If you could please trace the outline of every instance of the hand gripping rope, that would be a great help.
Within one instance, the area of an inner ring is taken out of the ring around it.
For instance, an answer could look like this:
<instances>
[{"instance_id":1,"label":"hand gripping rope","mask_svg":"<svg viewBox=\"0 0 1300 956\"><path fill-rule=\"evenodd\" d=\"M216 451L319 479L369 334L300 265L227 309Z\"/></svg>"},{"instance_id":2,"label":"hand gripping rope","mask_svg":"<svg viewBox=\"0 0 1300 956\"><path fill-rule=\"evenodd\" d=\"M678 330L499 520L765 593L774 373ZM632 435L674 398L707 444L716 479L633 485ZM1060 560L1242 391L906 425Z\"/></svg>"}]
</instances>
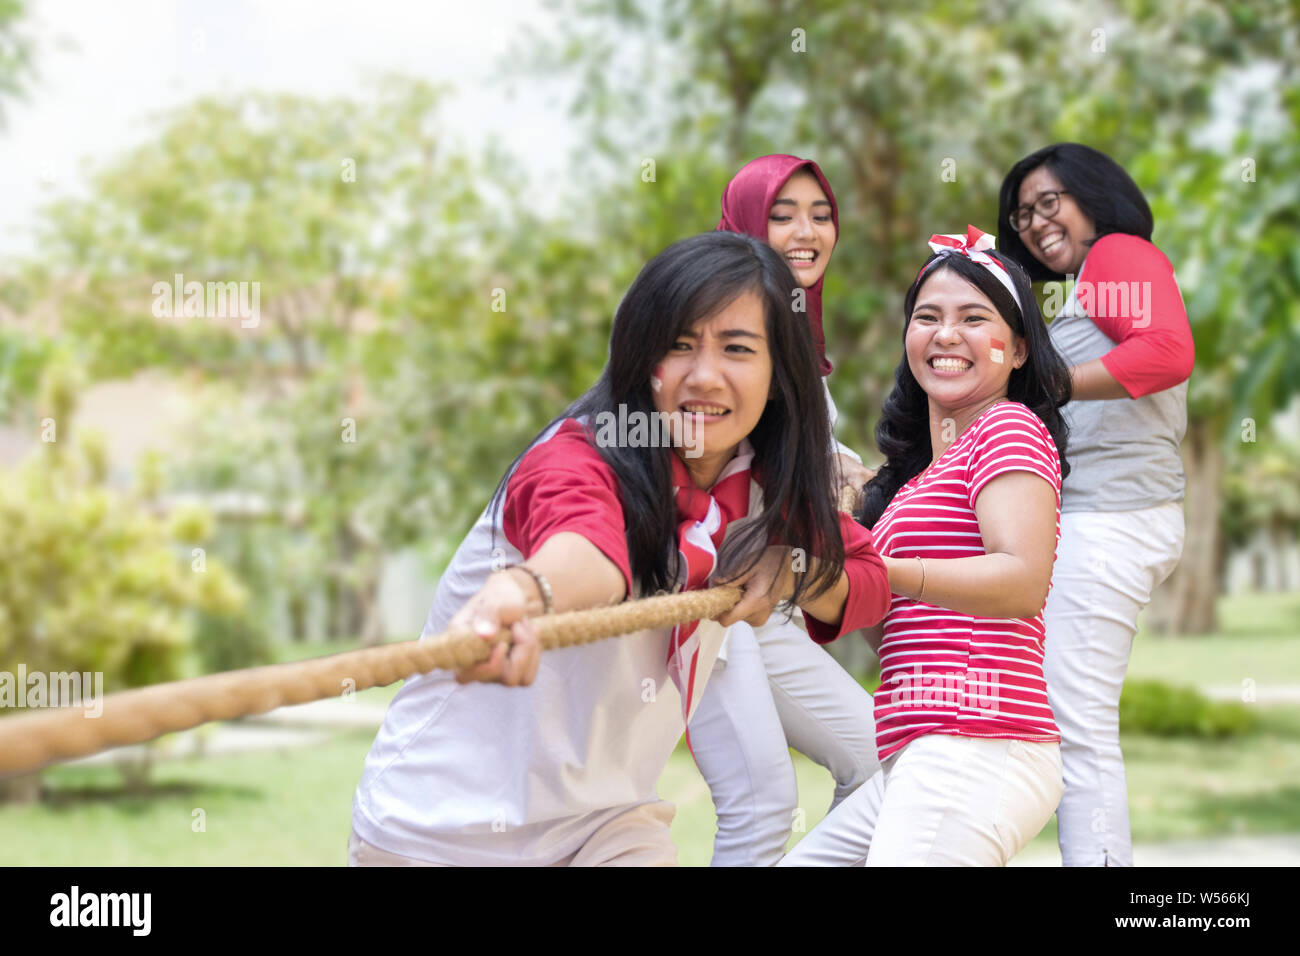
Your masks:
<instances>
[{"instance_id":1,"label":"hand gripping rope","mask_svg":"<svg viewBox=\"0 0 1300 956\"><path fill-rule=\"evenodd\" d=\"M281 706L299 704L392 683L418 673L469 666L487 659L495 643L509 643L509 630L503 630L490 642L468 631L456 630L419 640L374 647L299 662L225 672L105 695L100 716L91 718L79 707L53 709L0 719L0 777L29 772L58 761L71 759L114 747L138 743L210 722L263 713ZM541 616L533 619L544 651L650 629L668 628L682 622L714 618L733 608L742 595L738 587L724 586L628 601L615 606Z\"/></svg>"}]
</instances>

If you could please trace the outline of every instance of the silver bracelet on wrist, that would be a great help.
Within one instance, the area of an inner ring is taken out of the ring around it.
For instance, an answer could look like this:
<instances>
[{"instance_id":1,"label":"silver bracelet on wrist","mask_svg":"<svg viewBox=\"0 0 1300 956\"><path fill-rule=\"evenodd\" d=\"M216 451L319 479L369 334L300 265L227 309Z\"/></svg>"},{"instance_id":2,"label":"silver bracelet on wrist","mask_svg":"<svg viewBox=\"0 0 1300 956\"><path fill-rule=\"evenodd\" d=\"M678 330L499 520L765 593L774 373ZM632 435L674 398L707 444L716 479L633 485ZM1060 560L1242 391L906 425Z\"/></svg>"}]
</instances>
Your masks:
<instances>
[{"instance_id":1,"label":"silver bracelet on wrist","mask_svg":"<svg viewBox=\"0 0 1300 956\"><path fill-rule=\"evenodd\" d=\"M553 594L549 583L544 576L524 563L509 565L505 570L516 568L524 571L532 577L537 585L544 606L543 613L550 615L553 611Z\"/></svg>"}]
</instances>

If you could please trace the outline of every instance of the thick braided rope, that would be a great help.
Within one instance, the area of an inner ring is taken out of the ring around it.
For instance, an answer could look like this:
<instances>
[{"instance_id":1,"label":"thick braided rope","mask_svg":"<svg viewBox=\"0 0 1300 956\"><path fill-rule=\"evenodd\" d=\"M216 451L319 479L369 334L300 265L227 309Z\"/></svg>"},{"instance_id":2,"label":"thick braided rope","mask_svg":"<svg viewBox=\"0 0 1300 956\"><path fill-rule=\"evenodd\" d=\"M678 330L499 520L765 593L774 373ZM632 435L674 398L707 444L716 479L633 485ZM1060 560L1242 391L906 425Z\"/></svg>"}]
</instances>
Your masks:
<instances>
[{"instance_id":1,"label":"thick braided rope","mask_svg":"<svg viewBox=\"0 0 1300 956\"><path fill-rule=\"evenodd\" d=\"M388 684L429 670L462 668L487 659L494 643L462 629L422 639L337 654L305 661L226 672L111 694L103 698L101 715L90 718L83 707L62 708L0 719L0 777L31 771L51 763L143 741L210 722L263 713L281 706L303 703ZM725 586L624 602L617 606L541 616L534 620L543 649L554 649L720 615L735 606L742 591ZM509 631L502 630L494 642L509 642Z\"/></svg>"}]
</instances>

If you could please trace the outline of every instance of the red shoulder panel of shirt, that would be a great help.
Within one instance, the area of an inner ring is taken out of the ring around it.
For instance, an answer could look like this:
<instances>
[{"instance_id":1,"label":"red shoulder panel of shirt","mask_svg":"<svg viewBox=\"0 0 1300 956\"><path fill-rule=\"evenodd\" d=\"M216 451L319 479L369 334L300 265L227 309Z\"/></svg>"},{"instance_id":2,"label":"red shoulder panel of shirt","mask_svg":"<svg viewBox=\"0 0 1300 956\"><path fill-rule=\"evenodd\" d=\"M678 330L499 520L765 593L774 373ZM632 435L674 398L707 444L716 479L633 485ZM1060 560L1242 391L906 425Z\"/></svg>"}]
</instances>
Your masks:
<instances>
[{"instance_id":1,"label":"red shoulder panel of shirt","mask_svg":"<svg viewBox=\"0 0 1300 956\"><path fill-rule=\"evenodd\" d=\"M574 532L586 538L623 572L629 595L634 594L620 490L614 472L587 439L584 429L577 421L567 420L546 440L538 443L526 453L507 482L502 510L502 530L507 540L527 558L533 554L551 537L560 532Z\"/></svg>"},{"instance_id":2,"label":"red shoulder panel of shirt","mask_svg":"<svg viewBox=\"0 0 1300 956\"><path fill-rule=\"evenodd\" d=\"M1174 387L1189 378L1194 364L1194 344L1186 311L1170 262L1156 246L1134 235L1113 233L1098 239L1087 254L1076 289L1081 304L1094 323L1117 345L1100 359L1133 399Z\"/></svg>"}]
</instances>

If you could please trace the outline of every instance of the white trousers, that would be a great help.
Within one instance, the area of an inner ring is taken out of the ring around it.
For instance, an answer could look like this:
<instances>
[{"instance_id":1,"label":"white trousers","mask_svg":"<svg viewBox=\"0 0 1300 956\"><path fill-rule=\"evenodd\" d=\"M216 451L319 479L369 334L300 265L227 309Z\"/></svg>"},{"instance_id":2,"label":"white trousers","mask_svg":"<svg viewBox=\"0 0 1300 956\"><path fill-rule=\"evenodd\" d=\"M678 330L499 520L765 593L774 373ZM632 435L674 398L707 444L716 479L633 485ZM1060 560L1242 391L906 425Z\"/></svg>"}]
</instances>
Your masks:
<instances>
[{"instance_id":1,"label":"white trousers","mask_svg":"<svg viewBox=\"0 0 1300 956\"><path fill-rule=\"evenodd\" d=\"M1139 615L1157 586L1171 573L1182 552L1184 529L1182 503L1175 502L1148 509L1125 512L1069 512L1061 514L1061 536L1051 589L1044 613L1046 635L1044 668L1050 704L1062 736L1065 791L1057 813L1062 862L1067 866L1133 866L1133 860L1124 764L1120 747L1118 706Z\"/></svg>"},{"instance_id":2,"label":"white trousers","mask_svg":"<svg viewBox=\"0 0 1300 956\"><path fill-rule=\"evenodd\" d=\"M779 864L788 866L900 866L1003 866L1040 831L1052 815L1063 789L1059 744L1006 739L972 738L943 734L928 734L915 739L886 760L881 770L808 833Z\"/></svg>"},{"instance_id":3,"label":"white trousers","mask_svg":"<svg viewBox=\"0 0 1300 956\"><path fill-rule=\"evenodd\" d=\"M788 748L792 747L829 770L837 783L832 808L866 781L878 768L872 697L825 650L812 641L796 619L786 623L780 613L758 628L739 623L729 630L726 660L717 662L689 727L694 758L710 788L718 820L712 862L714 866L771 866L780 859L794 827L800 827L805 814L799 806L795 773Z\"/></svg>"}]
</instances>

